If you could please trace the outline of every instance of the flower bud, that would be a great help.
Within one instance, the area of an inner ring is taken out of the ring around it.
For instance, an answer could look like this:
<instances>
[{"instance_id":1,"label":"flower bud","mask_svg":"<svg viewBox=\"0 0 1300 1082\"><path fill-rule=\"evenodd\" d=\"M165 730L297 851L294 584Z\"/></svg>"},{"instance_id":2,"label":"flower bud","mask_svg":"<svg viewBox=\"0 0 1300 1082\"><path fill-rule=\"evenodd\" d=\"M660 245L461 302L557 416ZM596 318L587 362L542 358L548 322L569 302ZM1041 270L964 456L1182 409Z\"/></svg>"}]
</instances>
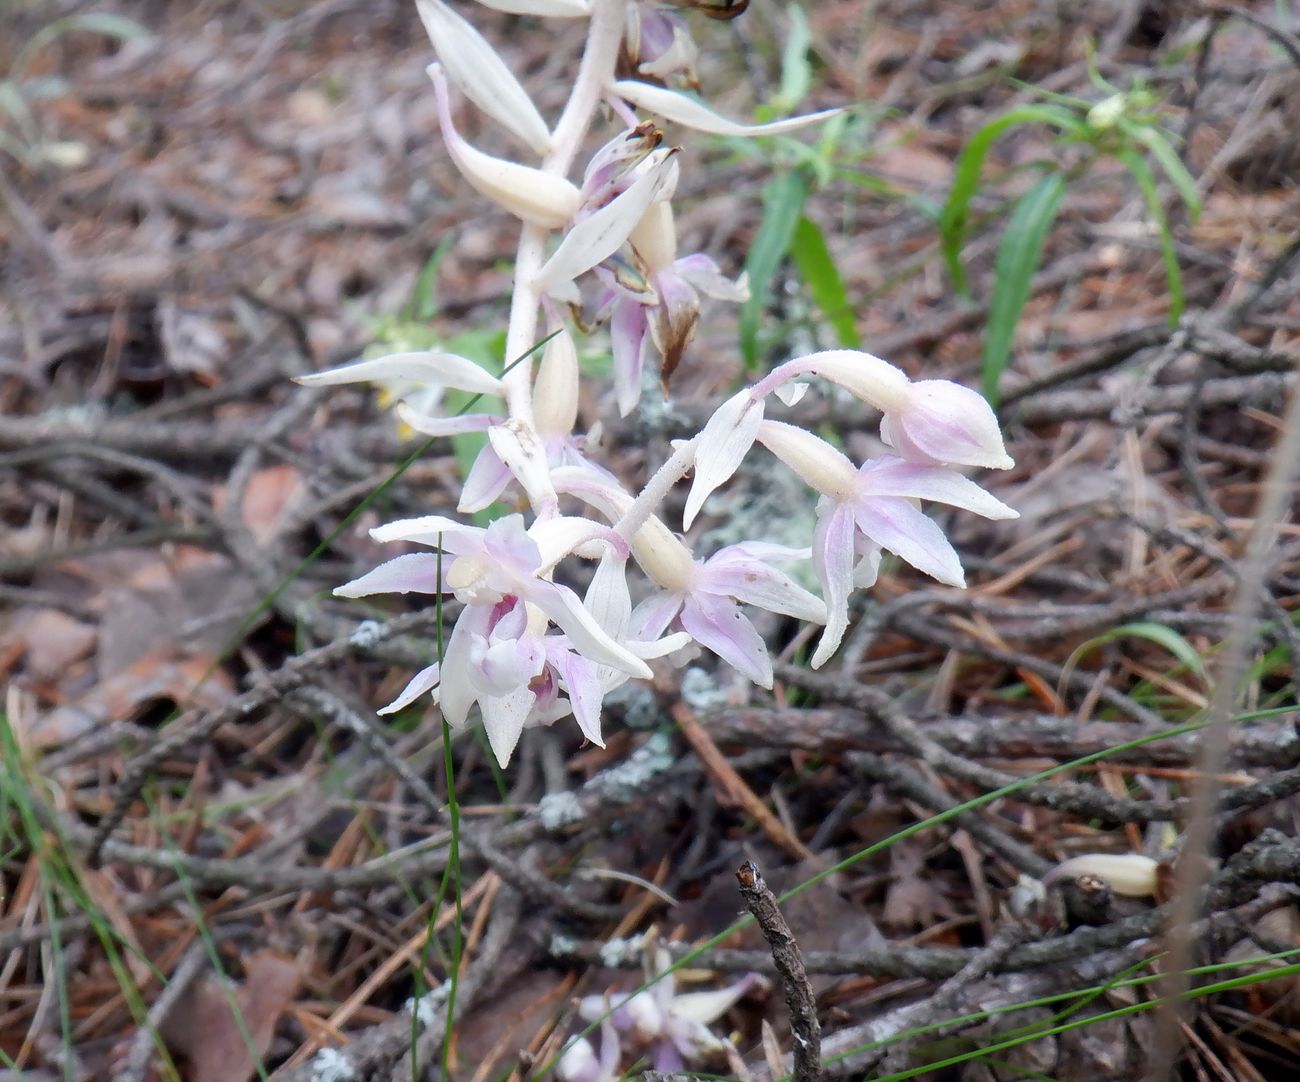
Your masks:
<instances>
[{"instance_id":1,"label":"flower bud","mask_svg":"<svg viewBox=\"0 0 1300 1082\"><path fill-rule=\"evenodd\" d=\"M837 501L849 501L858 490L859 473L848 458L824 440L796 426L776 421L764 421L758 430L757 439L762 443L813 488Z\"/></svg>"},{"instance_id":2,"label":"flower bud","mask_svg":"<svg viewBox=\"0 0 1300 1082\"><path fill-rule=\"evenodd\" d=\"M666 201L659 201L651 204L629 236L630 243L651 274L668 269L676 258L677 248L674 218L671 204Z\"/></svg>"},{"instance_id":3,"label":"flower bud","mask_svg":"<svg viewBox=\"0 0 1300 1082\"><path fill-rule=\"evenodd\" d=\"M562 329L545 346L533 390L534 413L537 430L542 436L571 434L576 423L579 393L579 368L576 347L569 331Z\"/></svg>"},{"instance_id":4,"label":"flower bud","mask_svg":"<svg viewBox=\"0 0 1300 1082\"><path fill-rule=\"evenodd\" d=\"M1069 859L1058 865L1044 877L1044 882L1090 876L1104 881L1115 894L1130 897L1150 897L1156 892L1158 862L1141 854L1083 854Z\"/></svg>"},{"instance_id":5,"label":"flower bud","mask_svg":"<svg viewBox=\"0 0 1300 1082\"><path fill-rule=\"evenodd\" d=\"M428 68L437 94L441 129L450 155L464 177L479 193L526 222L548 229L557 229L568 223L580 209L579 189L565 178L483 153L472 146L459 135L452 121L445 80L437 64Z\"/></svg>"}]
</instances>

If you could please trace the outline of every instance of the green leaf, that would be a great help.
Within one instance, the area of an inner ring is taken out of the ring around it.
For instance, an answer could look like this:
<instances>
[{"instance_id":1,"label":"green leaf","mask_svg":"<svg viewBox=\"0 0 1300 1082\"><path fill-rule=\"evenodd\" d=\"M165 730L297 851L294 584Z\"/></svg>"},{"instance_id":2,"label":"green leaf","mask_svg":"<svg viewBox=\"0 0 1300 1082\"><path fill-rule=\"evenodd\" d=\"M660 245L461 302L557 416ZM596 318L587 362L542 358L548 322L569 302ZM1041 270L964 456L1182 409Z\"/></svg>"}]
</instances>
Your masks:
<instances>
[{"instance_id":1,"label":"green leaf","mask_svg":"<svg viewBox=\"0 0 1300 1082\"><path fill-rule=\"evenodd\" d=\"M790 252L801 275L808 284L814 300L835 331L839 341L845 348L856 349L860 343L853 312L843 281L820 228L805 216L800 216L792 238Z\"/></svg>"},{"instance_id":2,"label":"green leaf","mask_svg":"<svg viewBox=\"0 0 1300 1082\"><path fill-rule=\"evenodd\" d=\"M982 390L987 400L996 408L999 396L999 382L1011 352L1015 330L1024 306L1030 295L1034 275L1038 267L1046 238L1058 211L1066 188L1065 174L1054 171L1046 176L1033 188L1017 201L997 255L993 295L990 302L981 369Z\"/></svg>"},{"instance_id":3,"label":"green leaf","mask_svg":"<svg viewBox=\"0 0 1300 1082\"><path fill-rule=\"evenodd\" d=\"M1198 219L1201 211L1201 202L1197 184L1164 134L1152 127L1121 122L1122 130L1149 151L1176 190L1186 206L1193 223Z\"/></svg>"},{"instance_id":4,"label":"green leaf","mask_svg":"<svg viewBox=\"0 0 1300 1082\"><path fill-rule=\"evenodd\" d=\"M1141 154L1131 147L1120 147L1115 153L1135 178L1157 228L1157 237L1165 269L1169 293L1169 308L1168 323L1173 326L1177 324L1184 310L1185 304L1181 273L1173 238L1158 190L1154 174Z\"/></svg>"},{"instance_id":5,"label":"green leaf","mask_svg":"<svg viewBox=\"0 0 1300 1082\"><path fill-rule=\"evenodd\" d=\"M1061 682L1062 687L1074 669L1085 655L1104 644L1127 637L1143 638L1163 648L1175 657L1184 667L1198 676L1205 684L1209 685L1209 676L1202 657L1181 633L1165 625L1149 621L1141 621L1119 626L1093 637L1076 648L1065 662Z\"/></svg>"},{"instance_id":6,"label":"green leaf","mask_svg":"<svg viewBox=\"0 0 1300 1082\"><path fill-rule=\"evenodd\" d=\"M798 4L792 3L787 7L788 25L787 36L783 53L780 86L772 104L777 113L784 114L794 111L805 99L811 86L811 67L808 60L808 51L812 40L805 10Z\"/></svg>"},{"instance_id":7,"label":"green leaf","mask_svg":"<svg viewBox=\"0 0 1300 1082\"><path fill-rule=\"evenodd\" d=\"M970 295L960 256L968 227L970 202L978 191L984 161L996 140L1006 131L1016 126L1032 123L1045 123L1060 128L1080 140L1086 139L1086 128L1081 119L1067 108L1049 104L1032 104L1013 109L983 126L968 142L958 159L951 190L940 214L938 223L942 241L942 248L955 286L960 293Z\"/></svg>"},{"instance_id":8,"label":"green leaf","mask_svg":"<svg viewBox=\"0 0 1300 1082\"><path fill-rule=\"evenodd\" d=\"M753 368L759 363L758 324L771 281L787 253L809 194L808 178L802 172L790 172L774 178L764 188L763 198L764 206L763 217L748 256L746 267L751 294L740 313L741 348L748 368Z\"/></svg>"}]
</instances>

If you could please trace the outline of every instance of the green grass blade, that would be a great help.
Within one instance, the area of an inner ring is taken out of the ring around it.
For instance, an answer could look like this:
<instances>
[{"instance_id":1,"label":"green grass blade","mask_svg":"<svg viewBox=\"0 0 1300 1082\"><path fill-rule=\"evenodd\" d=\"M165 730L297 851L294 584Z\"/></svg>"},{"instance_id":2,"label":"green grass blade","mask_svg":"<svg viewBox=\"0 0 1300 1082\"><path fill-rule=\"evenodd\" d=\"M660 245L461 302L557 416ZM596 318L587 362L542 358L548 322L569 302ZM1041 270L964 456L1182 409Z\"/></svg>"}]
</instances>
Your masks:
<instances>
[{"instance_id":1,"label":"green grass blade","mask_svg":"<svg viewBox=\"0 0 1300 1082\"><path fill-rule=\"evenodd\" d=\"M994 291L990 302L981 369L982 390L987 400L996 408L998 401L1000 380L1011 352L1015 330L1030 293L1034 275L1038 268L1046 238L1058 211L1066 188L1066 175L1054 171L1018 200L999 249L996 262Z\"/></svg>"},{"instance_id":2,"label":"green grass blade","mask_svg":"<svg viewBox=\"0 0 1300 1082\"><path fill-rule=\"evenodd\" d=\"M839 341L845 348L856 349L860 343L853 312L844 284L821 229L807 217L801 216L796 225L792 239L790 253L801 275L810 288L813 298L834 330Z\"/></svg>"},{"instance_id":3,"label":"green grass blade","mask_svg":"<svg viewBox=\"0 0 1300 1082\"><path fill-rule=\"evenodd\" d=\"M762 220L749 253L746 266L751 294L740 313L741 349L748 368L754 369L759 361L758 324L771 281L787 253L809 194L808 178L801 172L790 172L772 179L765 187L763 197L764 208Z\"/></svg>"},{"instance_id":4,"label":"green grass blade","mask_svg":"<svg viewBox=\"0 0 1300 1082\"><path fill-rule=\"evenodd\" d=\"M984 162L994 143L1007 130L1020 125L1032 123L1047 123L1083 140L1086 134L1084 124L1074 112L1061 106L1048 104L1031 104L1014 109L983 126L968 142L958 159L951 190L940 213L938 222L944 256L955 286L960 293L970 295L960 256L968 228L971 200L978 191Z\"/></svg>"},{"instance_id":5,"label":"green grass blade","mask_svg":"<svg viewBox=\"0 0 1300 1082\"><path fill-rule=\"evenodd\" d=\"M1154 174L1143 156L1131 147L1124 147L1115 152L1117 156L1129 170L1138 184L1149 211L1156 224L1158 240L1164 265L1169 292L1169 309L1168 322L1172 326L1177 324L1184 310L1185 304L1181 273L1171 231L1159 194Z\"/></svg>"},{"instance_id":6,"label":"green grass blade","mask_svg":"<svg viewBox=\"0 0 1300 1082\"><path fill-rule=\"evenodd\" d=\"M1177 192L1188 209L1191 220L1195 222L1201 213L1202 205L1196 182L1173 147L1163 133L1150 126L1122 122L1121 127L1130 137L1148 150Z\"/></svg>"}]
</instances>

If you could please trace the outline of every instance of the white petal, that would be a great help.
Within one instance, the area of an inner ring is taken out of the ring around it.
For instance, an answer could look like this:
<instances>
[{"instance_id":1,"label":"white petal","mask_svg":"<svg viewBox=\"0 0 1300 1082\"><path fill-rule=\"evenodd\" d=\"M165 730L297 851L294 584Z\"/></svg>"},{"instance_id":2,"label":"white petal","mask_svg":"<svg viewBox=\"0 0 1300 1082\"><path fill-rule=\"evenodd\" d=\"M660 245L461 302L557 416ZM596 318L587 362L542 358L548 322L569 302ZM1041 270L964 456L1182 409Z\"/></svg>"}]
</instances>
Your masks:
<instances>
[{"instance_id":1,"label":"white petal","mask_svg":"<svg viewBox=\"0 0 1300 1082\"><path fill-rule=\"evenodd\" d=\"M439 385L475 393L497 395L501 394L500 381L472 361L454 354L436 351L421 351L394 354L341 366L323 371L294 377L295 382L309 386L346 384L360 382L386 383L398 381L422 385Z\"/></svg>"},{"instance_id":2,"label":"white petal","mask_svg":"<svg viewBox=\"0 0 1300 1082\"><path fill-rule=\"evenodd\" d=\"M477 191L520 219L547 229L557 229L568 223L580 209L579 189L565 178L483 153L464 140L455 129L451 116L446 87L439 65L433 64L428 70L433 81L438 100L440 123L446 146L459 171Z\"/></svg>"},{"instance_id":3,"label":"white petal","mask_svg":"<svg viewBox=\"0 0 1300 1082\"><path fill-rule=\"evenodd\" d=\"M648 679L652 674L648 666L609 636L599 625L570 588L538 580L532 584L521 584L526 590L526 600L541 609L566 634L576 650L592 661L613 667L637 677Z\"/></svg>"},{"instance_id":4,"label":"white petal","mask_svg":"<svg viewBox=\"0 0 1300 1082\"><path fill-rule=\"evenodd\" d=\"M684 510L684 528L689 529L707 497L734 474L751 447L763 422L764 408L762 400L754 402L746 389L734 396L718 408L706 424L696 451L694 475Z\"/></svg>"},{"instance_id":5,"label":"white petal","mask_svg":"<svg viewBox=\"0 0 1300 1082\"><path fill-rule=\"evenodd\" d=\"M808 384L804 382L795 380L780 386L774 392L780 401L788 407L792 407L802 400L808 389Z\"/></svg>"},{"instance_id":6,"label":"white petal","mask_svg":"<svg viewBox=\"0 0 1300 1082\"><path fill-rule=\"evenodd\" d=\"M626 562L611 552L602 557L584 599L585 606L592 614L598 624L617 640L626 635L631 613L631 600L626 578Z\"/></svg>"},{"instance_id":7,"label":"white petal","mask_svg":"<svg viewBox=\"0 0 1300 1082\"><path fill-rule=\"evenodd\" d=\"M672 157L676 152L673 148L654 152L647 160L647 167L628 189L604 206L574 224L550 259L543 266L534 282L536 289L553 292L612 255L621 247L654 201L662 196L675 184L677 167Z\"/></svg>"},{"instance_id":8,"label":"white petal","mask_svg":"<svg viewBox=\"0 0 1300 1082\"><path fill-rule=\"evenodd\" d=\"M376 712L380 715L386 715L398 712L424 694L434 689L439 683L439 664L435 663L418 672L409 682L397 698Z\"/></svg>"},{"instance_id":9,"label":"white petal","mask_svg":"<svg viewBox=\"0 0 1300 1082\"><path fill-rule=\"evenodd\" d=\"M506 13L547 17L580 17L588 15L590 11L589 0L477 0L483 6Z\"/></svg>"},{"instance_id":10,"label":"white petal","mask_svg":"<svg viewBox=\"0 0 1300 1082\"><path fill-rule=\"evenodd\" d=\"M608 542L600 549L605 550L611 545L627 554L626 542L611 527L593 520L574 516L559 516L536 522L529 529L529 535L537 544L542 559L537 569L538 575L547 576L560 560L591 542Z\"/></svg>"},{"instance_id":11,"label":"white petal","mask_svg":"<svg viewBox=\"0 0 1300 1082\"><path fill-rule=\"evenodd\" d=\"M451 79L478 107L513 133L541 157L550 149L550 132L532 100L495 50L471 24L440 0L417 0L417 9L441 62Z\"/></svg>"},{"instance_id":12,"label":"white petal","mask_svg":"<svg viewBox=\"0 0 1300 1082\"><path fill-rule=\"evenodd\" d=\"M491 446L524 490L536 512L557 505L558 498L550 478L550 468L544 445L530 425L513 418L505 424L492 427L488 433Z\"/></svg>"},{"instance_id":13,"label":"white petal","mask_svg":"<svg viewBox=\"0 0 1300 1082\"><path fill-rule=\"evenodd\" d=\"M535 699L533 692L525 686L507 695L501 696L485 696L479 700L485 729L492 750L499 764L503 769L507 767Z\"/></svg>"},{"instance_id":14,"label":"white petal","mask_svg":"<svg viewBox=\"0 0 1300 1082\"><path fill-rule=\"evenodd\" d=\"M431 515L395 521L372 529L369 534L376 541L385 542L404 540L441 548L447 552L459 554L474 546L474 540L485 532L480 528L441 515Z\"/></svg>"},{"instance_id":15,"label":"white petal","mask_svg":"<svg viewBox=\"0 0 1300 1082\"><path fill-rule=\"evenodd\" d=\"M334 596L349 598L359 598L381 593L399 593L416 592L434 594L439 593L439 565L444 561L436 555L425 553L414 553L399 556L380 565L364 575L334 589Z\"/></svg>"},{"instance_id":16,"label":"white petal","mask_svg":"<svg viewBox=\"0 0 1300 1082\"><path fill-rule=\"evenodd\" d=\"M489 613L484 606L471 605L466 607L457 621L447 642L442 661L442 676L439 693L439 705L447 722L454 727L461 728L466 724L469 709L478 696L469 680L471 646L475 635L486 632Z\"/></svg>"},{"instance_id":17,"label":"white petal","mask_svg":"<svg viewBox=\"0 0 1300 1082\"><path fill-rule=\"evenodd\" d=\"M627 102L693 129L717 135L740 136L772 135L791 131L825 120L843 111L839 108L763 124L743 124L728 119L716 113L695 98L654 85L634 80L619 80L612 85L612 91Z\"/></svg>"}]
</instances>

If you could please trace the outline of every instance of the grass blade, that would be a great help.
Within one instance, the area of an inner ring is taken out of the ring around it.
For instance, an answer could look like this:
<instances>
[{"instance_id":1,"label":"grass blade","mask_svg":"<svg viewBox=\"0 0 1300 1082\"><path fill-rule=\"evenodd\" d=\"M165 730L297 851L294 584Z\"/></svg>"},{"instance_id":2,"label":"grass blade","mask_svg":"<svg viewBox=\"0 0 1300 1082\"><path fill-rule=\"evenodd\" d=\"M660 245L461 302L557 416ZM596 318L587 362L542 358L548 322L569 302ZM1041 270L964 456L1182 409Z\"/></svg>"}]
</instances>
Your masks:
<instances>
[{"instance_id":1,"label":"grass blade","mask_svg":"<svg viewBox=\"0 0 1300 1082\"><path fill-rule=\"evenodd\" d=\"M996 140L1006 131L1015 126L1038 122L1049 124L1082 138L1085 134L1082 120L1068 109L1053 104L1031 104L1014 109L983 126L968 142L958 159L952 187L939 216L939 226L944 256L955 286L960 293L969 295L969 288L960 256L969 223L970 202L978 190L984 161Z\"/></svg>"},{"instance_id":2,"label":"grass blade","mask_svg":"<svg viewBox=\"0 0 1300 1082\"><path fill-rule=\"evenodd\" d=\"M801 275L809 287L814 300L834 330L839 341L845 348L856 349L860 343L853 312L844 284L821 229L805 216L801 216L796 224L790 248L790 253Z\"/></svg>"},{"instance_id":3,"label":"grass blade","mask_svg":"<svg viewBox=\"0 0 1300 1082\"><path fill-rule=\"evenodd\" d=\"M740 316L741 348L747 367L753 370L759 362L758 337L758 324L771 281L788 251L809 194L809 184L805 174L795 171L776 177L765 186L763 195L764 209L762 220L749 253L746 266L751 292L750 298L742 308Z\"/></svg>"},{"instance_id":4,"label":"grass blade","mask_svg":"<svg viewBox=\"0 0 1300 1082\"><path fill-rule=\"evenodd\" d=\"M1138 184L1149 211L1156 224L1158 241L1165 269L1170 301L1168 321L1171 326L1177 324L1184 310L1185 304L1181 273L1171 231L1159 194L1154 174L1143 156L1131 147L1124 147L1116 151L1117 156L1129 170Z\"/></svg>"},{"instance_id":5,"label":"grass blade","mask_svg":"<svg viewBox=\"0 0 1300 1082\"><path fill-rule=\"evenodd\" d=\"M981 370L982 391L987 400L996 408L999 395L999 382L1010 355L1016 327L1024 306L1028 299L1047 235L1058 211L1066 188L1066 176L1054 170L1018 200L999 249L996 262L994 291L990 303Z\"/></svg>"}]
</instances>

